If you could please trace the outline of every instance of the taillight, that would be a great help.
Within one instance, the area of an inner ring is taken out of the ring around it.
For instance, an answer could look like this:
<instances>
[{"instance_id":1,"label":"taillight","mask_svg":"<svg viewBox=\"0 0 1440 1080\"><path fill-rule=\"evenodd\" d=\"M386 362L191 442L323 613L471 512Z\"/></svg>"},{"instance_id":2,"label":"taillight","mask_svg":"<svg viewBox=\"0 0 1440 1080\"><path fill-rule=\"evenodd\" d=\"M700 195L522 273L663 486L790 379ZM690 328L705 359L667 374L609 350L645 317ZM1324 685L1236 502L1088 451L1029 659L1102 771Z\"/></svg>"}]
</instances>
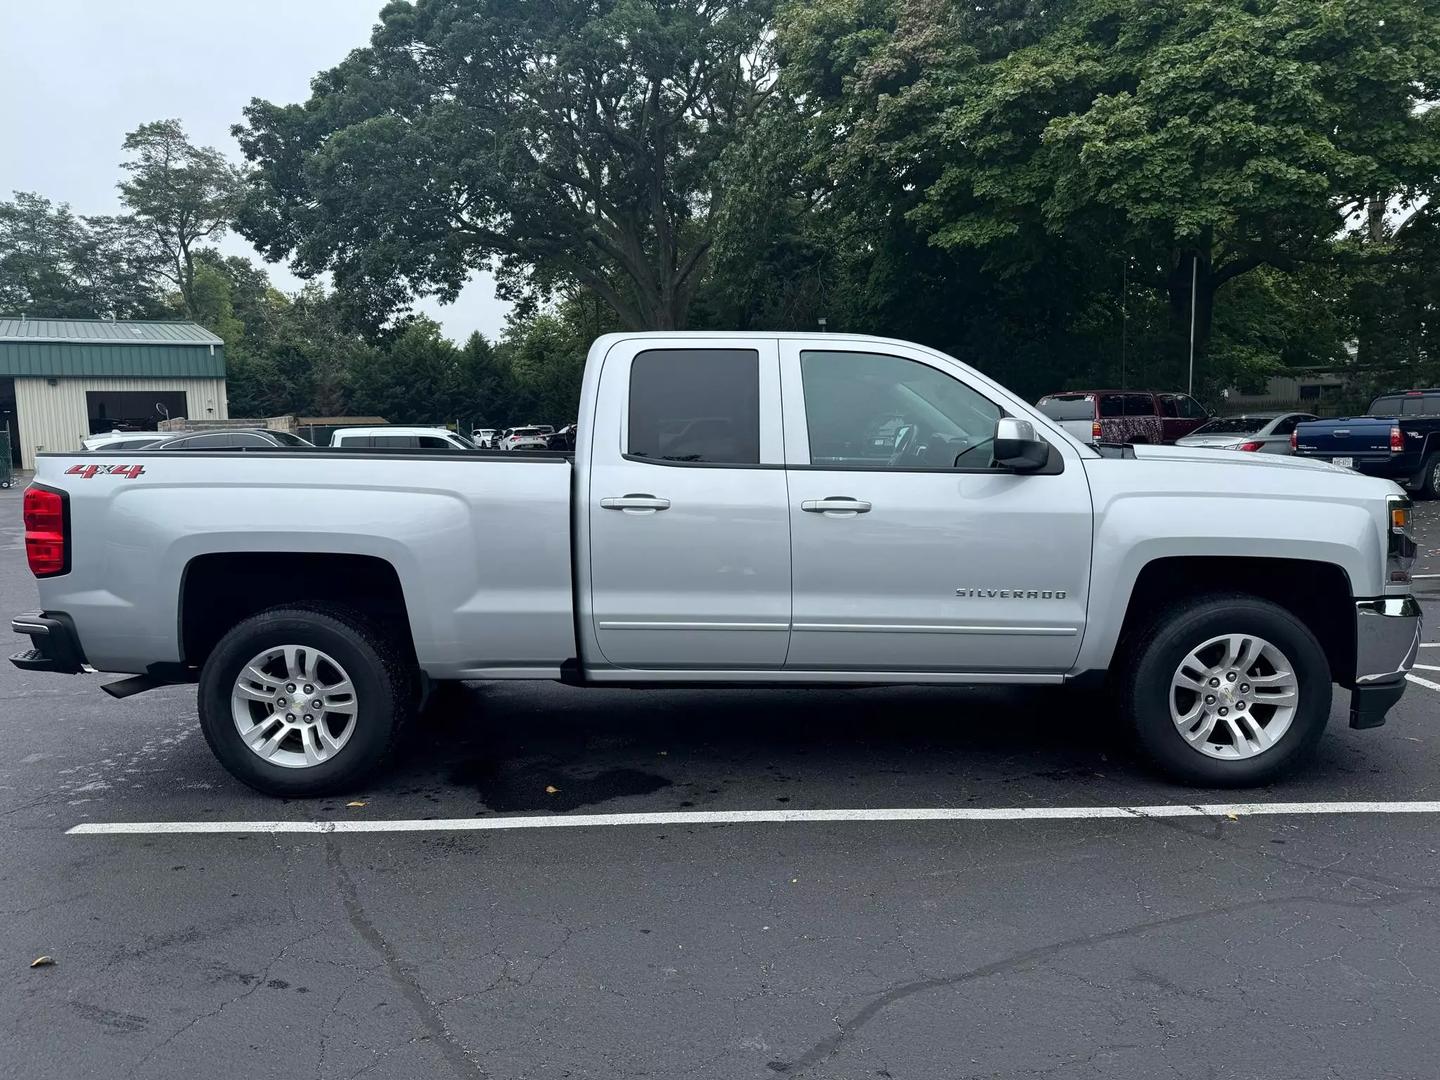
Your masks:
<instances>
[{"instance_id":1,"label":"taillight","mask_svg":"<svg viewBox=\"0 0 1440 1080\"><path fill-rule=\"evenodd\" d=\"M29 568L37 578L65 574L68 570L68 514L67 497L64 493L40 486L31 486L26 489L23 500L24 541Z\"/></svg>"},{"instance_id":2,"label":"taillight","mask_svg":"<svg viewBox=\"0 0 1440 1080\"><path fill-rule=\"evenodd\" d=\"M1092 423L1092 438L1098 442L1102 436L1102 426L1099 420L1094 420Z\"/></svg>"},{"instance_id":3,"label":"taillight","mask_svg":"<svg viewBox=\"0 0 1440 1080\"><path fill-rule=\"evenodd\" d=\"M1298 430L1291 431L1289 443L1292 453L1298 449Z\"/></svg>"},{"instance_id":4,"label":"taillight","mask_svg":"<svg viewBox=\"0 0 1440 1080\"><path fill-rule=\"evenodd\" d=\"M1391 452L1403 452L1404 446L1401 430L1398 425L1390 427L1389 438L1389 447Z\"/></svg>"},{"instance_id":5,"label":"taillight","mask_svg":"<svg viewBox=\"0 0 1440 1080\"><path fill-rule=\"evenodd\" d=\"M1253 452L1258 451L1265 445L1260 441L1246 441L1238 445L1238 450Z\"/></svg>"}]
</instances>

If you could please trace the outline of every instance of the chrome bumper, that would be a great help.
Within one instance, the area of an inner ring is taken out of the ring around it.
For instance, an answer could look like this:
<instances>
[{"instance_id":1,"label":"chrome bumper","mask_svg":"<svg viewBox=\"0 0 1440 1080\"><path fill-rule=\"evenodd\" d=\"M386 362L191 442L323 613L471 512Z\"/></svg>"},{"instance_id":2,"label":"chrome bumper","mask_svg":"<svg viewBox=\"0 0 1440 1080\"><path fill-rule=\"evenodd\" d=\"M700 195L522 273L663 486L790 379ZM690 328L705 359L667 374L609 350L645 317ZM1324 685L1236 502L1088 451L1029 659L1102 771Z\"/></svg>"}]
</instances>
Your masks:
<instances>
[{"instance_id":1,"label":"chrome bumper","mask_svg":"<svg viewBox=\"0 0 1440 1080\"><path fill-rule=\"evenodd\" d=\"M1356 662L1354 686L1351 692L1350 727L1363 729L1383 725L1387 711L1403 695L1406 685L1405 676L1415 663L1422 634L1422 621L1420 606L1411 596L1356 601Z\"/></svg>"},{"instance_id":2,"label":"chrome bumper","mask_svg":"<svg viewBox=\"0 0 1440 1080\"><path fill-rule=\"evenodd\" d=\"M1422 633L1421 609L1413 597L1399 597L1356 601L1356 656L1355 685L1389 682L1400 679L1411 670L1416 660Z\"/></svg>"}]
</instances>

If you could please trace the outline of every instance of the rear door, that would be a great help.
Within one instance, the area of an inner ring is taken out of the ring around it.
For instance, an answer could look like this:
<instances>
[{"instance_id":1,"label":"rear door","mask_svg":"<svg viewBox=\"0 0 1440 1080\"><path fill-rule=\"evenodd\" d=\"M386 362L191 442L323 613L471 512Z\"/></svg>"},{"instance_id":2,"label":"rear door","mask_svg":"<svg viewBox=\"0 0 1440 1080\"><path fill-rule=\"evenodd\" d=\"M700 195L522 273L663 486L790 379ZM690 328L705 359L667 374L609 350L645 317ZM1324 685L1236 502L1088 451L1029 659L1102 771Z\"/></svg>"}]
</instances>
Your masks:
<instances>
[{"instance_id":1,"label":"rear door","mask_svg":"<svg viewBox=\"0 0 1440 1080\"><path fill-rule=\"evenodd\" d=\"M1139 393L1132 392L1124 394L1124 420L1126 432L1125 441L1156 444L1166 441L1158 403L1156 397L1149 393Z\"/></svg>"},{"instance_id":2,"label":"rear door","mask_svg":"<svg viewBox=\"0 0 1440 1080\"><path fill-rule=\"evenodd\" d=\"M620 668L765 669L783 666L790 635L791 587L790 527L782 440L777 350L774 339L686 339L682 344L644 338L618 342L604 357L597 395L587 507L593 630L603 658Z\"/></svg>"},{"instance_id":3,"label":"rear door","mask_svg":"<svg viewBox=\"0 0 1440 1080\"><path fill-rule=\"evenodd\" d=\"M1020 475L994 467L990 449L1003 406L964 378L960 369L921 349L888 342L885 346L781 340L795 607L787 668L803 670L974 672L1064 672L1076 661L1085 615L1091 552L1091 506L1088 482L1073 448L1061 443L1044 474Z\"/></svg>"}]
</instances>

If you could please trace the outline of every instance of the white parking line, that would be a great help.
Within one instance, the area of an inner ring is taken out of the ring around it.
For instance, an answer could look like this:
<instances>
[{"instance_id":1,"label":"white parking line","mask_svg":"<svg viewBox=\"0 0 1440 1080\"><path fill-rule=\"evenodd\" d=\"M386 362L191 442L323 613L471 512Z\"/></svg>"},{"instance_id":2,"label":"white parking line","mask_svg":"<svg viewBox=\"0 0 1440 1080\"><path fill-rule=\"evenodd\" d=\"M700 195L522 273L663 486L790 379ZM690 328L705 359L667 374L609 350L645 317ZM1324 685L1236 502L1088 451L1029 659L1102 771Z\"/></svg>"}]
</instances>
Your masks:
<instances>
[{"instance_id":1,"label":"white parking line","mask_svg":"<svg viewBox=\"0 0 1440 1080\"><path fill-rule=\"evenodd\" d=\"M1422 643L1418 646L1421 648L1440 648L1440 642L1435 643Z\"/></svg>"},{"instance_id":2,"label":"white parking line","mask_svg":"<svg viewBox=\"0 0 1440 1080\"><path fill-rule=\"evenodd\" d=\"M1409 681L1425 687L1432 690L1440 691L1440 683L1412 674L1407 674L1405 678Z\"/></svg>"},{"instance_id":3,"label":"white parking line","mask_svg":"<svg viewBox=\"0 0 1440 1080\"><path fill-rule=\"evenodd\" d=\"M1393 801L1385 802L1300 802L1127 806L1072 806L1042 807L694 811L438 819L286 821L191 821L84 823L67 830L67 835L112 835L285 833L308 834L430 832L473 832L647 825L660 826L850 822L923 822L1026 821L1111 819L1140 821L1159 818L1217 818L1288 815L1392 814L1440 814L1440 801Z\"/></svg>"},{"instance_id":4,"label":"white parking line","mask_svg":"<svg viewBox=\"0 0 1440 1080\"><path fill-rule=\"evenodd\" d=\"M1421 670L1434 671L1440 671L1440 666L1415 663L1413 667Z\"/></svg>"}]
</instances>

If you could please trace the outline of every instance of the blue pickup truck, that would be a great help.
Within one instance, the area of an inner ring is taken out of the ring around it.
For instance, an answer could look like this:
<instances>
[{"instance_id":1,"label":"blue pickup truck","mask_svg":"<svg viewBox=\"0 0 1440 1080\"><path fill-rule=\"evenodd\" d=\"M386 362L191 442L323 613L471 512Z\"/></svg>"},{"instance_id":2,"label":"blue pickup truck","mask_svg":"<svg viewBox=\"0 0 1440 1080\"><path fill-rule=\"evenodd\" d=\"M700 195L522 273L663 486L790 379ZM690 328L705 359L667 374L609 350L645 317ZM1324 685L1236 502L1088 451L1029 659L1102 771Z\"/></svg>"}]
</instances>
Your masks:
<instances>
[{"instance_id":1,"label":"blue pickup truck","mask_svg":"<svg viewBox=\"0 0 1440 1080\"><path fill-rule=\"evenodd\" d=\"M1421 389L1383 395L1373 401L1363 416L1299 423L1292 435L1292 447L1296 455L1322 459L1369 475L1391 479L1432 498L1440 497L1440 389Z\"/></svg>"}]
</instances>

